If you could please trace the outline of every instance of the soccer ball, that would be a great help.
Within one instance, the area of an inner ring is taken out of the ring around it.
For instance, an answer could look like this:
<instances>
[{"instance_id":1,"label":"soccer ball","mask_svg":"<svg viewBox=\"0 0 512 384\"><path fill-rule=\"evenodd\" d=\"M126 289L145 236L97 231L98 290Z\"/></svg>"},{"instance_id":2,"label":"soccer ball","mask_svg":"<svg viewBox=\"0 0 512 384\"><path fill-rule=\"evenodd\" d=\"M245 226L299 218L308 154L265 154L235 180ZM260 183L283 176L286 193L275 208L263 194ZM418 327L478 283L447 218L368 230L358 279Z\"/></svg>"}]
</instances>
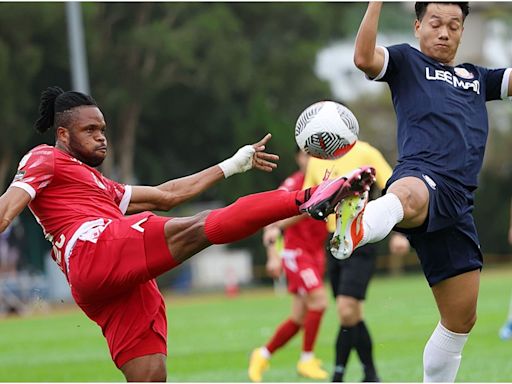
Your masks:
<instances>
[{"instance_id":1,"label":"soccer ball","mask_svg":"<svg viewBox=\"0 0 512 384\"><path fill-rule=\"evenodd\" d=\"M358 121L352 112L346 107L339 103L331 101L320 101L306 108L300 115L295 126L295 138L298 146L308 154L314 157L322 159L334 159L339 158L346 154L355 144L358 138L359 128Z\"/></svg>"}]
</instances>

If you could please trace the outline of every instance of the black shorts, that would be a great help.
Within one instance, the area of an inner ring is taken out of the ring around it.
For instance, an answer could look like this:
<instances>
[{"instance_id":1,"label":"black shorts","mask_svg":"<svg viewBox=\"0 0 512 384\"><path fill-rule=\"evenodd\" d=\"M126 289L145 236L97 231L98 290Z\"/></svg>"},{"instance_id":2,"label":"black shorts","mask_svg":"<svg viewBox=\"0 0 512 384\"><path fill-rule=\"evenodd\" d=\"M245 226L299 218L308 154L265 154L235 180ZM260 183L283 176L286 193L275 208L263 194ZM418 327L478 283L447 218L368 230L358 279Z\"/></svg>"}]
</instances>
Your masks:
<instances>
[{"instance_id":1,"label":"black shorts","mask_svg":"<svg viewBox=\"0 0 512 384\"><path fill-rule=\"evenodd\" d=\"M424 182L429 192L429 207L428 216L424 224L418 228L408 229L394 228L395 230L406 234L412 246L416 251L419 258L426 278L430 287L446 279L474 270L483 268L483 260L473 216L473 193L456 182L429 170L416 166L401 164L394 169L393 174L386 184L386 190L394 181L406 177L416 177Z\"/></svg>"},{"instance_id":2,"label":"black shorts","mask_svg":"<svg viewBox=\"0 0 512 384\"><path fill-rule=\"evenodd\" d=\"M328 263L328 270L332 291L334 297L342 295L352 297L358 300L364 300L370 280L374 273L376 268L376 247L372 244L368 244L356 249L350 257L344 260L340 260L333 257L329 251L327 251Z\"/></svg>"}]
</instances>

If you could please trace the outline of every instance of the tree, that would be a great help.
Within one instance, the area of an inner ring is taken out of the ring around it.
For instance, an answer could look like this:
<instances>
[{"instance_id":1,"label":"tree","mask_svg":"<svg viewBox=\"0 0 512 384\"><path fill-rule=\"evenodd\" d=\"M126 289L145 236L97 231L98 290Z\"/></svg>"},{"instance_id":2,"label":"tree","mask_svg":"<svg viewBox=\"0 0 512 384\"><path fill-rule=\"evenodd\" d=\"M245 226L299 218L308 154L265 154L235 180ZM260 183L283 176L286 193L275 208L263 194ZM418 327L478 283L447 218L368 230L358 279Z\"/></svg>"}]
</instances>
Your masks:
<instances>
[{"instance_id":1,"label":"tree","mask_svg":"<svg viewBox=\"0 0 512 384\"><path fill-rule=\"evenodd\" d=\"M133 182L136 177L133 168L137 136L144 136L145 130L162 132L166 127L145 127L144 122L146 112L157 112L162 117L172 111L174 103L164 104L174 89L209 89L217 99L223 100L246 81L243 75L243 62L245 46L242 41L237 40L237 23L224 4L154 3L123 4L109 3L88 4L86 27L91 60L91 76L92 88L109 116L115 116L110 134L113 141L114 155L110 158L119 164L119 177L122 181ZM232 62L238 66L237 77L232 77Z\"/></svg>"},{"instance_id":2,"label":"tree","mask_svg":"<svg viewBox=\"0 0 512 384\"><path fill-rule=\"evenodd\" d=\"M41 4L38 8L25 4L1 3L0 8L0 87L4 96L0 105L0 114L2 118L2 126L0 130L0 190L4 190L7 182L12 178L16 161L26 149L26 145L33 133L30 127L35 116L33 112L37 107L37 96L32 93L34 82L44 66L49 50L45 50L44 46L39 43L41 34L53 29L61 17L54 4Z\"/></svg>"}]
</instances>

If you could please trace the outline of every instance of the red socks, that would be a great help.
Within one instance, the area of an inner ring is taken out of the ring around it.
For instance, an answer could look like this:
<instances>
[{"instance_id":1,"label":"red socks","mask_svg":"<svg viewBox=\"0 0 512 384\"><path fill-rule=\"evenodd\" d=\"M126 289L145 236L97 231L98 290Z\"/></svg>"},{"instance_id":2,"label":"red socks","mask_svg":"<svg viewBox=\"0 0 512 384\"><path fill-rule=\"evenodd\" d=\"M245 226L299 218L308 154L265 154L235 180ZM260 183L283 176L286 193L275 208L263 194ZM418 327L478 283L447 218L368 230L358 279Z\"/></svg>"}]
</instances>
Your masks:
<instances>
[{"instance_id":1,"label":"red socks","mask_svg":"<svg viewBox=\"0 0 512 384\"><path fill-rule=\"evenodd\" d=\"M308 310L304 322L303 352L312 352L314 347L324 311L312 310ZM301 326L289 318L278 327L271 340L267 343L266 347L271 354L284 345L300 330Z\"/></svg>"},{"instance_id":2,"label":"red socks","mask_svg":"<svg viewBox=\"0 0 512 384\"><path fill-rule=\"evenodd\" d=\"M280 220L300 214L298 207L306 199L310 197L310 189L291 192L281 190L277 190L249 195L244 197L240 198L232 204L226 207L214 210L205 218L205 233L209 241L213 244L220 244L229 243L243 239L251 235L267 225Z\"/></svg>"},{"instance_id":3,"label":"red socks","mask_svg":"<svg viewBox=\"0 0 512 384\"><path fill-rule=\"evenodd\" d=\"M284 345L300 330L301 326L290 319L288 319L279 326L272 338L266 346L266 347L271 354L276 350Z\"/></svg>"},{"instance_id":4,"label":"red socks","mask_svg":"<svg viewBox=\"0 0 512 384\"><path fill-rule=\"evenodd\" d=\"M305 317L304 324L303 352L312 352L317 336L320 325L323 315L324 311L312 310L308 310Z\"/></svg>"}]
</instances>

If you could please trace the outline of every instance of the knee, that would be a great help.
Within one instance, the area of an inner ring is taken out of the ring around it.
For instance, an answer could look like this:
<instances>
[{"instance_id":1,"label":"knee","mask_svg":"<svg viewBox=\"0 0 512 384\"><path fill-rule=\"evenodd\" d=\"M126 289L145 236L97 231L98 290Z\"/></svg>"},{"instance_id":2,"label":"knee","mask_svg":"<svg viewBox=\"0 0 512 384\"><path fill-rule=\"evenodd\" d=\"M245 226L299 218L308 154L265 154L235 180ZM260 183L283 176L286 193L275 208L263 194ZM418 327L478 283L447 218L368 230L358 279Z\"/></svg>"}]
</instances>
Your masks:
<instances>
[{"instance_id":1,"label":"knee","mask_svg":"<svg viewBox=\"0 0 512 384\"><path fill-rule=\"evenodd\" d=\"M362 320L360 316L359 316L357 312L350 310L344 310L339 312L340 324L346 327L351 327L356 325Z\"/></svg>"},{"instance_id":2,"label":"knee","mask_svg":"<svg viewBox=\"0 0 512 384\"><path fill-rule=\"evenodd\" d=\"M461 315L454 319L450 319L442 318L441 321L444 326L451 331L457 333L469 333L475 325L477 320L477 316L476 312L472 312L465 315Z\"/></svg>"},{"instance_id":3,"label":"knee","mask_svg":"<svg viewBox=\"0 0 512 384\"><path fill-rule=\"evenodd\" d=\"M413 178L405 178L402 183L396 183L389 188L388 192L395 194L399 198L402 205L404 214L403 219L404 223L407 227L412 226L420 226L424 221L428 212L429 194L427 189L421 180Z\"/></svg>"},{"instance_id":4,"label":"knee","mask_svg":"<svg viewBox=\"0 0 512 384\"><path fill-rule=\"evenodd\" d=\"M308 302L307 309L310 310L315 311L322 312L326 310L328 305L328 301L327 297L320 297L322 298L317 298L309 303Z\"/></svg>"},{"instance_id":5,"label":"knee","mask_svg":"<svg viewBox=\"0 0 512 384\"><path fill-rule=\"evenodd\" d=\"M205 233L205 220L208 214L208 211L204 211L190 217L174 218L166 223L164 229L167 242L170 251L174 259L179 263L181 263L205 248L211 245Z\"/></svg>"},{"instance_id":6,"label":"knee","mask_svg":"<svg viewBox=\"0 0 512 384\"><path fill-rule=\"evenodd\" d=\"M400 198L403 207L404 213L404 218L411 220L416 219L414 218L421 217L426 211L427 203L428 199L423 199L411 190L410 189L405 191Z\"/></svg>"},{"instance_id":7,"label":"knee","mask_svg":"<svg viewBox=\"0 0 512 384\"><path fill-rule=\"evenodd\" d=\"M307 299L306 304L307 309L313 311L320 311L322 312L326 310L328 305L328 298L325 291L322 287L321 289L316 290L308 295Z\"/></svg>"},{"instance_id":8,"label":"knee","mask_svg":"<svg viewBox=\"0 0 512 384\"><path fill-rule=\"evenodd\" d=\"M297 325L301 327L304 325L305 314L293 314L290 316L290 320L291 320Z\"/></svg>"},{"instance_id":9,"label":"knee","mask_svg":"<svg viewBox=\"0 0 512 384\"><path fill-rule=\"evenodd\" d=\"M360 307L357 302L345 302L339 304L337 308L338 310L338 314L340 321L341 325L347 327L351 327L357 325L362 319L362 311Z\"/></svg>"}]
</instances>

